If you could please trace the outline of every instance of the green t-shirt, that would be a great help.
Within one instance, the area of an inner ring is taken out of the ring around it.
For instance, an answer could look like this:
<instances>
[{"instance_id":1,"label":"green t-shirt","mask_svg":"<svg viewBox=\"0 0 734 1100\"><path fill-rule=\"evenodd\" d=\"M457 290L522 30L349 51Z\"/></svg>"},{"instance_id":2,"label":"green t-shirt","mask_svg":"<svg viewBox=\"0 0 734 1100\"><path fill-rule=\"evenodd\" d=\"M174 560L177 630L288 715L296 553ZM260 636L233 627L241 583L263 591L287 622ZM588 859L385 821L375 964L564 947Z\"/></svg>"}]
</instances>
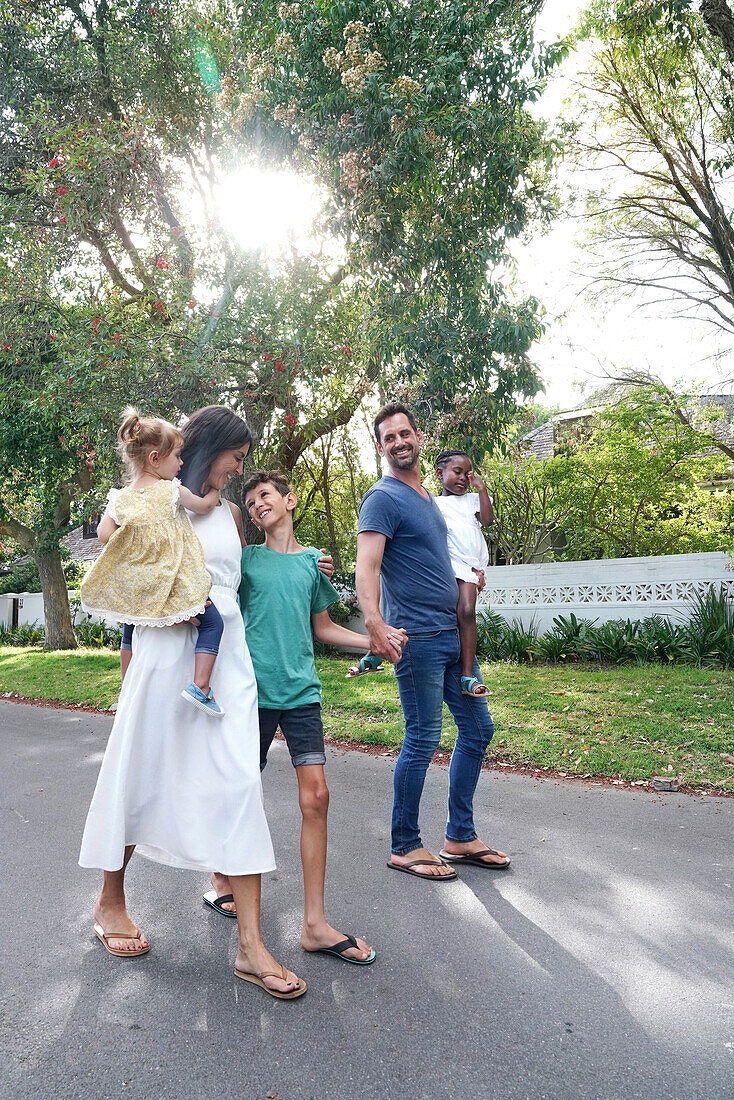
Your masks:
<instances>
[{"instance_id":1,"label":"green t-shirt","mask_svg":"<svg viewBox=\"0 0 734 1100\"><path fill-rule=\"evenodd\" d=\"M312 547L295 554L280 553L261 544L244 547L242 554L242 578L239 593L247 640L257 681L259 706L268 709L289 709L310 703L321 703L321 687L315 666L311 614L323 611L339 600L339 593L316 566L322 552Z\"/></svg>"}]
</instances>

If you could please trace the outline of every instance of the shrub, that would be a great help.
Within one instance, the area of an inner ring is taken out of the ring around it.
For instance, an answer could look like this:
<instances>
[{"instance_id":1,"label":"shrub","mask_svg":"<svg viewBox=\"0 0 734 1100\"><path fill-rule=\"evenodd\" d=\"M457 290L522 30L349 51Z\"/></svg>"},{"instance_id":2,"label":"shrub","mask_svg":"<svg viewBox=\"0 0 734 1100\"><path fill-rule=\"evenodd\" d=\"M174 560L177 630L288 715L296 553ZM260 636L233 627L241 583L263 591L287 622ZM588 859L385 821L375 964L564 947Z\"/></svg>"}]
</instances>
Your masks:
<instances>
[{"instance_id":1,"label":"shrub","mask_svg":"<svg viewBox=\"0 0 734 1100\"><path fill-rule=\"evenodd\" d=\"M591 620L577 619L574 614L554 618L552 630L539 639L534 624L525 629L518 620L509 623L496 613L485 611L478 615L477 655L491 661L506 659L525 661L539 660L554 663L583 659L609 664L640 663L659 661L713 665L734 669L734 607L722 587L712 586L694 598L689 621L677 624L659 615L650 616L640 621L614 620L595 626Z\"/></svg>"},{"instance_id":2,"label":"shrub","mask_svg":"<svg viewBox=\"0 0 734 1100\"><path fill-rule=\"evenodd\" d=\"M565 660L578 660L582 654L583 645L593 627L593 621L584 619L579 619L572 613L568 617L558 616L553 619L554 626L550 632L538 640L536 648L536 653L539 659L555 663L559 663Z\"/></svg>"},{"instance_id":3,"label":"shrub","mask_svg":"<svg viewBox=\"0 0 734 1100\"><path fill-rule=\"evenodd\" d=\"M44 628L36 624L23 624L15 628L0 626L0 645L7 646L16 646L20 647L42 645L44 641L45 633Z\"/></svg>"},{"instance_id":4,"label":"shrub","mask_svg":"<svg viewBox=\"0 0 734 1100\"><path fill-rule=\"evenodd\" d=\"M477 656L488 661L497 661L505 659L507 655L505 641L505 622L501 615L490 610L483 610L478 614L477 629Z\"/></svg>"},{"instance_id":5,"label":"shrub","mask_svg":"<svg viewBox=\"0 0 734 1100\"><path fill-rule=\"evenodd\" d=\"M704 594L697 593L692 600L693 610L689 621L685 629L687 634L687 645L697 664L719 663L728 668L734 667L734 605L730 604L722 585L717 589L711 584Z\"/></svg>"},{"instance_id":6,"label":"shrub","mask_svg":"<svg viewBox=\"0 0 734 1100\"><path fill-rule=\"evenodd\" d=\"M514 620L505 625L504 639L507 659L521 663L530 663L534 660L538 638L538 630L533 622L527 628L518 620Z\"/></svg>"},{"instance_id":7,"label":"shrub","mask_svg":"<svg viewBox=\"0 0 734 1100\"><path fill-rule=\"evenodd\" d=\"M122 636L121 628L110 628L106 624L95 621L89 615L85 615L82 620L75 625L75 634L80 645L86 648L108 648L119 649Z\"/></svg>"}]
</instances>

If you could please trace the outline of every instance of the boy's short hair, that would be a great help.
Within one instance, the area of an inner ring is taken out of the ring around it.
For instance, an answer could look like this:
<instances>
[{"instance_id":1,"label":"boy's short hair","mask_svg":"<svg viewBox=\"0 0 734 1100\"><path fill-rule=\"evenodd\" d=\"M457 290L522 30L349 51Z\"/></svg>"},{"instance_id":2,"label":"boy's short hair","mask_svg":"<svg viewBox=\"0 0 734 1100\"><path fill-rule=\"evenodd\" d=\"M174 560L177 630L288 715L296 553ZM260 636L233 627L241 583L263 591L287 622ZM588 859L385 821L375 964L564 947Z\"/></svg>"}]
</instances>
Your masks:
<instances>
[{"instance_id":1,"label":"boy's short hair","mask_svg":"<svg viewBox=\"0 0 734 1100\"><path fill-rule=\"evenodd\" d=\"M244 500L249 492L261 484L270 483L275 487L282 497L284 497L294 490L287 477L279 471L273 470L258 469L253 471L243 487L242 498Z\"/></svg>"},{"instance_id":2,"label":"boy's short hair","mask_svg":"<svg viewBox=\"0 0 734 1100\"><path fill-rule=\"evenodd\" d=\"M471 457L465 451L456 449L442 452L435 460L435 466L444 470L452 458L457 457L467 458L471 464Z\"/></svg>"},{"instance_id":3,"label":"boy's short hair","mask_svg":"<svg viewBox=\"0 0 734 1100\"><path fill-rule=\"evenodd\" d=\"M418 431L418 424L415 415L410 409L400 402L393 401L387 404L380 409L375 418L374 423L374 432L377 443L381 445L380 426L383 421L395 415L401 414L405 415L414 431Z\"/></svg>"}]
</instances>

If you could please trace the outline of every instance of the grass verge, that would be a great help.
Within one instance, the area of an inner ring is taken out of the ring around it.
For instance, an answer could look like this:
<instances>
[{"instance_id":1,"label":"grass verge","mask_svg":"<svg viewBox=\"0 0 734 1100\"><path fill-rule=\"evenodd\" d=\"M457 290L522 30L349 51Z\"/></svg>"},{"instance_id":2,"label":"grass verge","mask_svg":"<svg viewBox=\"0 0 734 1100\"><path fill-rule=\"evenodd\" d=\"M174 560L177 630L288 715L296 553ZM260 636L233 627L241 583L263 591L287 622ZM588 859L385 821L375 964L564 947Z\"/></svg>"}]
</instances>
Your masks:
<instances>
[{"instance_id":1,"label":"grass verge","mask_svg":"<svg viewBox=\"0 0 734 1100\"><path fill-rule=\"evenodd\" d=\"M595 665L556 666L497 663L483 666L497 731L488 753L491 760L558 770L563 773L645 781L658 774L676 774L686 785L734 791L734 770L720 754L734 754L734 672L652 664L606 668ZM119 684L118 653L104 649L46 653L39 649L0 648L0 692L13 692L26 697L107 708L116 700ZM400 744L404 727L393 670L346 681L347 658L317 658L317 667L324 687L324 724L327 733L336 738L392 748ZM449 751L454 744L455 727L445 710L442 746Z\"/></svg>"}]
</instances>

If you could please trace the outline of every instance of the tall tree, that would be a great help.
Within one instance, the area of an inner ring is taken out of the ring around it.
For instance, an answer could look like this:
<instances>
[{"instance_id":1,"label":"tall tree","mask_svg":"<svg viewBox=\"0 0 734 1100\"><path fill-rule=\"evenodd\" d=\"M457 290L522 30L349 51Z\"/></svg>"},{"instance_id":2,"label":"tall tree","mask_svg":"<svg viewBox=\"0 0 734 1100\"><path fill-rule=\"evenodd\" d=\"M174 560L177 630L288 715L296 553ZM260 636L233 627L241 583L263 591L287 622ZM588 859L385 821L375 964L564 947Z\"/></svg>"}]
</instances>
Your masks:
<instances>
[{"instance_id":1,"label":"tall tree","mask_svg":"<svg viewBox=\"0 0 734 1100\"><path fill-rule=\"evenodd\" d=\"M593 235L586 262L596 261L597 287L649 291L642 301L677 303L679 314L707 319L727 333L734 331L734 225L727 196L734 162L732 85L722 41L711 36L701 17L685 4L652 4L649 11L625 0L615 8L596 3L587 14L583 29L593 51L590 68L580 85L577 147L584 172L592 166L601 182L590 192L588 212Z\"/></svg>"}]
</instances>

